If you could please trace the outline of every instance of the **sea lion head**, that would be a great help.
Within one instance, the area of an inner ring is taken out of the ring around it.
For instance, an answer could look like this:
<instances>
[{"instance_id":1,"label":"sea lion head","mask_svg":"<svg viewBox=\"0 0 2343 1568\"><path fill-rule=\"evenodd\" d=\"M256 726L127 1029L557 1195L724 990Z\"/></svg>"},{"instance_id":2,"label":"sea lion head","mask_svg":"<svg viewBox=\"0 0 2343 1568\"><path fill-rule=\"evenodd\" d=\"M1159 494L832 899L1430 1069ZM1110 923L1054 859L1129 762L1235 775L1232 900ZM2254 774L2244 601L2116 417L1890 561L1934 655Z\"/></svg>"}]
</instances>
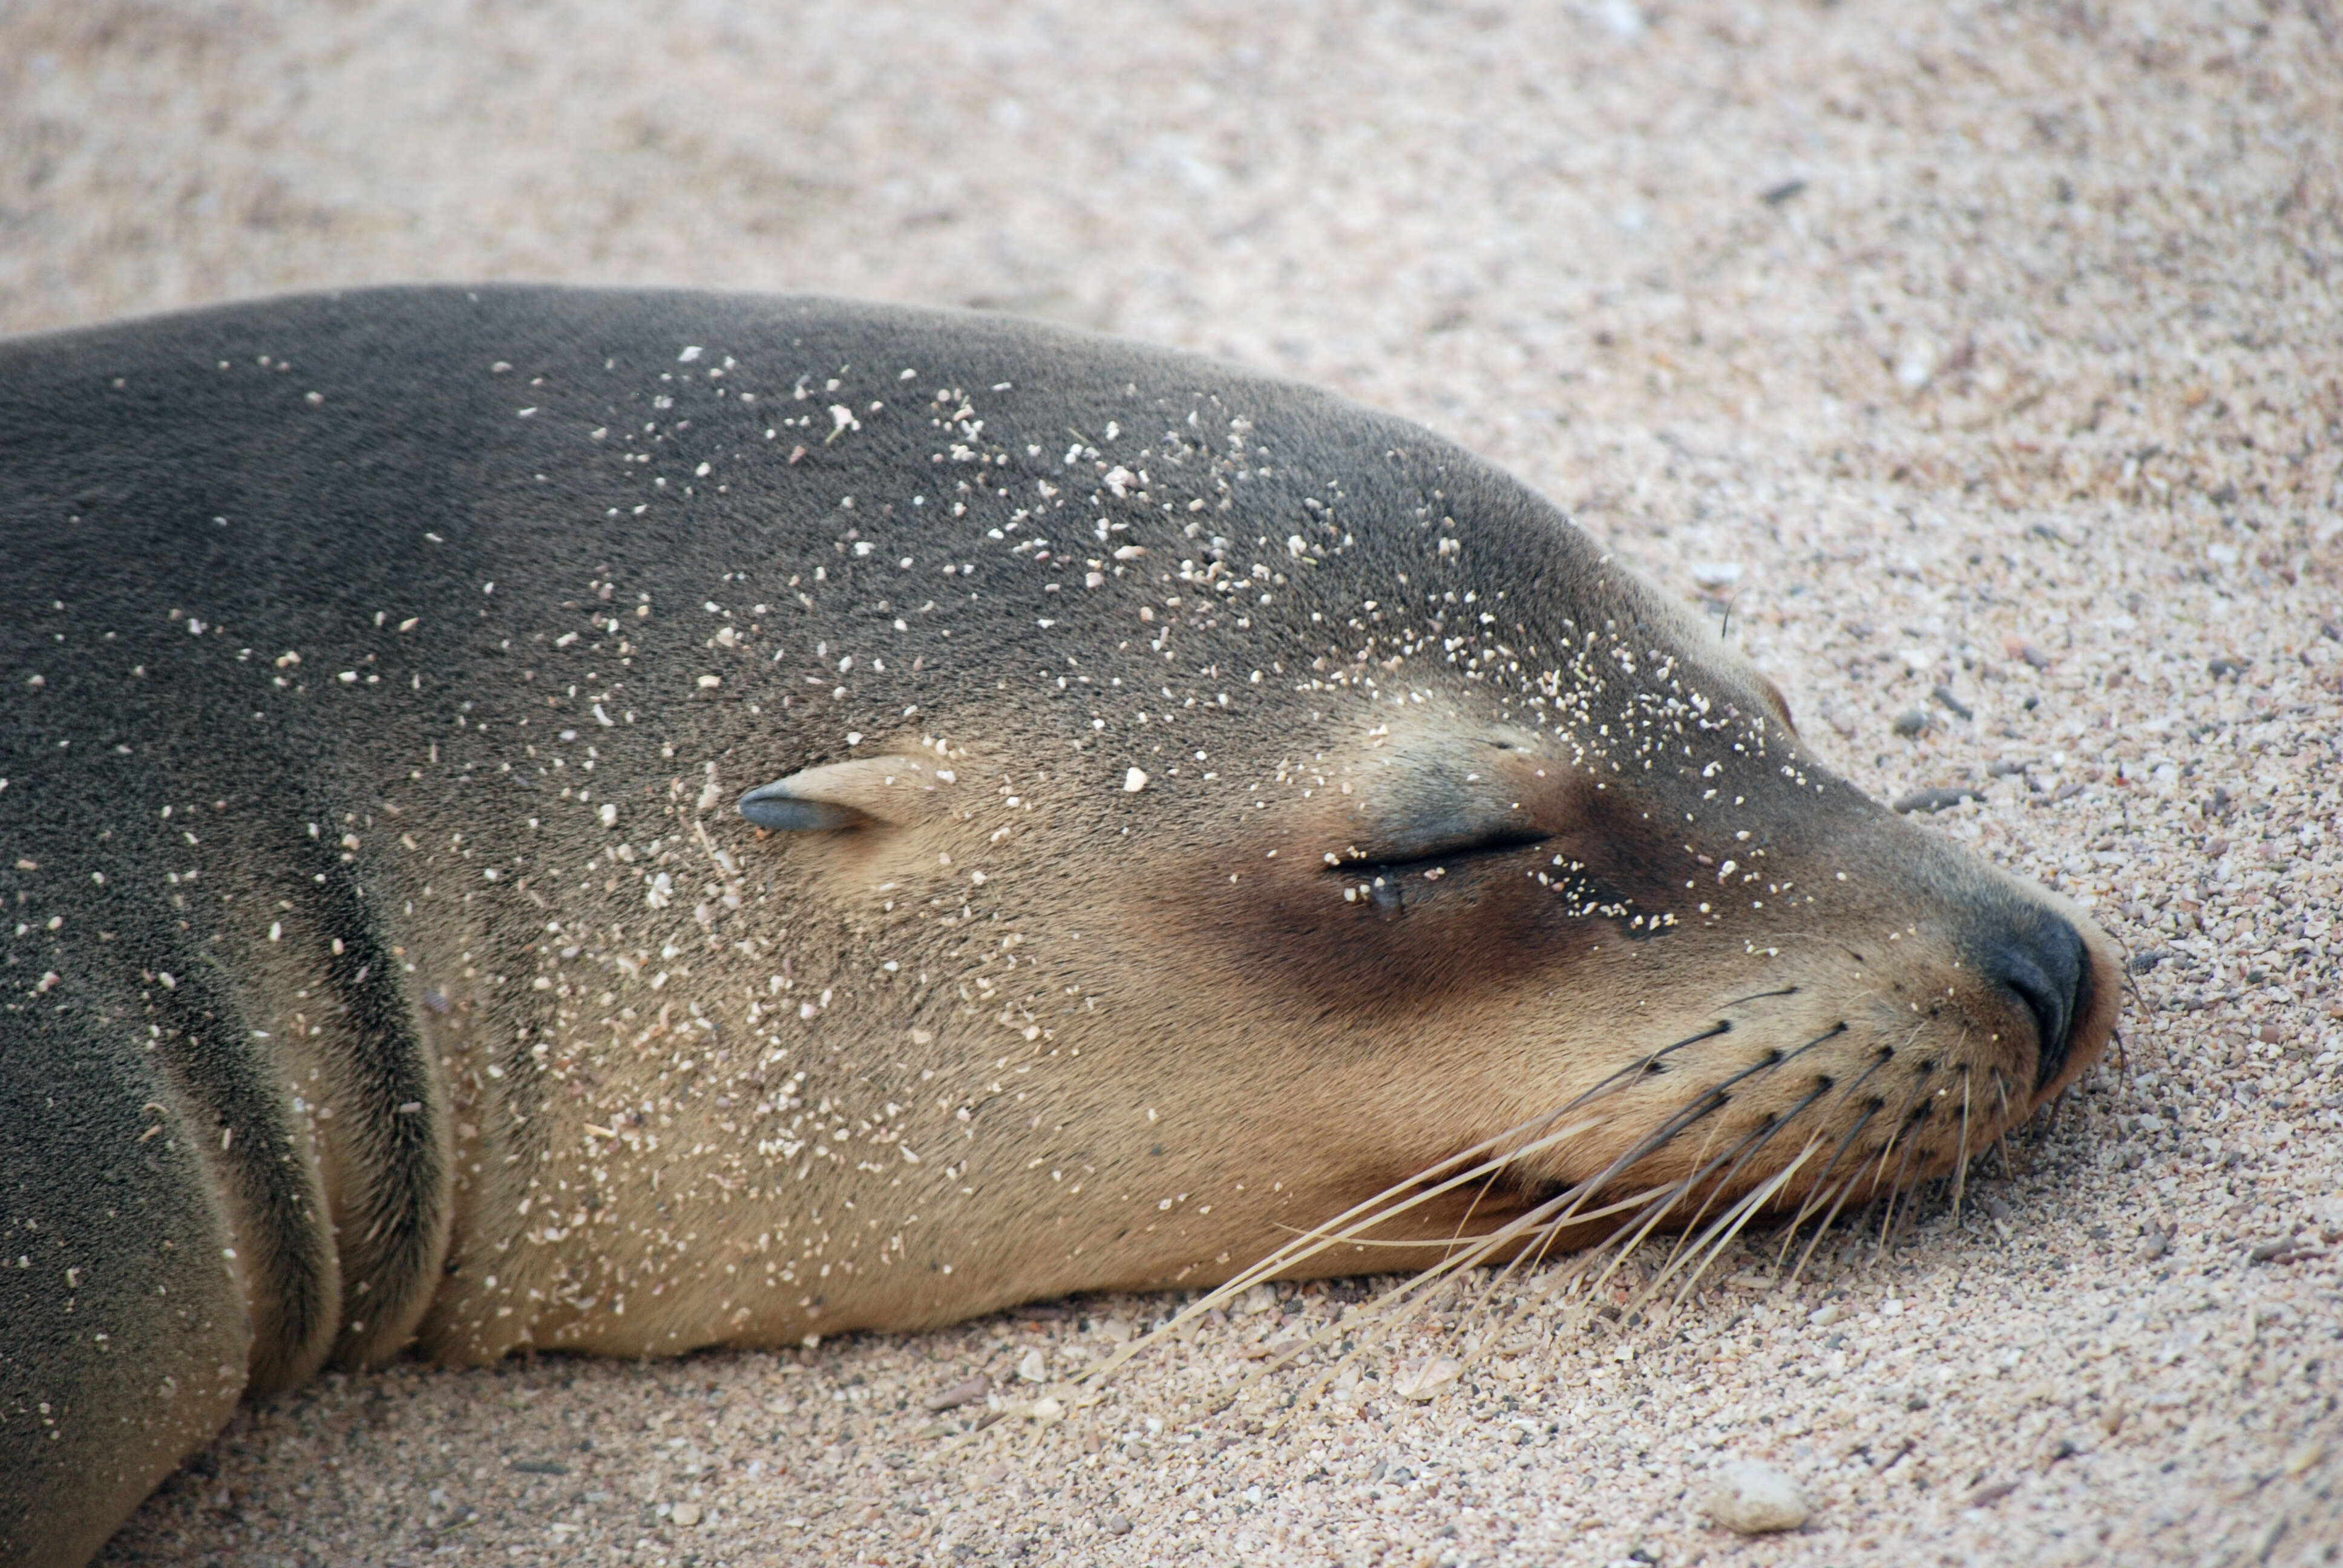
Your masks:
<instances>
[{"instance_id":1,"label":"sea lion head","mask_svg":"<svg viewBox=\"0 0 2343 1568\"><path fill-rule=\"evenodd\" d=\"M1181 422L1150 452L1067 454L1096 495L1096 516L1028 523L1025 544L1078 528L1049 614L980 668L1015 668L837 762L749 792L749 820L796 831L779 853L890 932L930 990L923 1017L898 1027L1026 1071L1018 1110L991 1113L1026 1166L1037 1219L1091 1234L1091 1284L1207 1276L1463 1150L1507 1146L1504 1203L1576 1220L1601 1192L1665 1193L1683 1215L1732 1200L1811 1212L1951 1171L2076 1081L2109 1040L2119 987L2108 941L2077 909L1870 800L1811 753L1776 687L1685 608L1634 574L1526 487L1419 430L1314 395ZM1144 1192L1152 1239L1133 1239L1128 1206L1070 1221L1071 1171L1094 1192ZM1453 1233L1456 1206L1430 1204L1380 1233L1388 1241ZM1313 1270L1366 1267L1347 1247Z\"/></svg>"}]
</instances>

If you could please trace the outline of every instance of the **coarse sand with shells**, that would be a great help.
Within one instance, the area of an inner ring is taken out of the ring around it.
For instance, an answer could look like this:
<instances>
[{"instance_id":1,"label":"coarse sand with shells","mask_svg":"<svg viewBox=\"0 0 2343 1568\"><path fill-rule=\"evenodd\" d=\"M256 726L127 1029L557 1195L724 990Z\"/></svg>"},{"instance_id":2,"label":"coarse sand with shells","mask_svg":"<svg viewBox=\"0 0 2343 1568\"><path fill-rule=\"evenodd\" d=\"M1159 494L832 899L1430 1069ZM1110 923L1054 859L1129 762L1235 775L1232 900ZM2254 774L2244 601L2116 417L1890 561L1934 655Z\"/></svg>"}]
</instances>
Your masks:
<instances>
[{"instance_id":1,"label":"coarse sand with shells","mask_svg":"<svg viewBox=\"0 0 2343 1568\"><path fill-rule=\"evenodd\" d=\"M1415 417L1515 469L1669 587L1703 600L1788 694L1809 739L1873 793L1966 792L1933 826L2077 897L2127 945L2135 985L2121 1054L1986 1170L1963 1212L1924 1202L1899 1236L1844 1221L1793 1282L1754 1235L1665 1322L1585 1324L1509 1281L1523 1312L1492 1343L1453 1301L1349 1367L1325 1400L1289 1372L1224 1409L1218 1395L1269 1339L1326 1325L1364 1286L1272 1292L1131 1364L1100 1403L1027 1413L1177 1298L1092 1298L928 1333L646 1365L543 1358L465 1373L400 1363L252 1406L132 1519L104 1561L236 1564L641 1563L2298 1563L2334 1561L2343 1536L2343 15L2328 2L2013 5L1574 3L916 5L577 0L481 7L446 0L0 0L0 330L25 330L291 288L431 277L689 283L988 306L1233 357ZM1785 1471L1813 1508L1802 1532L1743 1539L1702 1513L1715 1471L1745 1459Z\"/></svg>"}]
</instances>

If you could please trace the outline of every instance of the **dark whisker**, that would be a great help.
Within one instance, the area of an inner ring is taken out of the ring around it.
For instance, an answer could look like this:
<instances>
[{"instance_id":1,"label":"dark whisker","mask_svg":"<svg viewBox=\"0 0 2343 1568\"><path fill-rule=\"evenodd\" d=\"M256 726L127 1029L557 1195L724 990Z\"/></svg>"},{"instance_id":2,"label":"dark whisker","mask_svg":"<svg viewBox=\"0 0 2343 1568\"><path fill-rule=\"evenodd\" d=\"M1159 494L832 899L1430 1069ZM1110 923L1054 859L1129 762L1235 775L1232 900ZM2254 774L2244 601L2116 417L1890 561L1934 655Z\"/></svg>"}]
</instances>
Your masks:
<instances>
[{"instance_id":1,"label":"dark whisker","mask_svg":"<svg viewBox=\"0 0 2343 1568\"><path fill-rule=\"evenodd\" d=\"M1671 1307L1680 1302L1723 1246L1710 1244L1736 1211L1730 1209L1704 1231L1694 1233L1716 1199L1729 1193L1739 1172L1781 1132L1828 1091L1828 1085L1819 1085L1784 1115L1771 1119L1720 1160L1730 1158L1733 1162L1721 1177L1710 1183L1700 1208L1686 1222L1684 1234L1651 1285L1654 1290L1680 1266L1686 1252L1707 1251L1707 1256L1677 1294ZM1746 1198L1736 1207L1743 1219L1732 1227L1735 1233L1750 1213Z\"/></svg>"},{"instance_id":2,"label":"dark whisker","mask_svg":"<svg viewBox=\"0 0 2343 1568\"><path fill-rule=\"evenodd\" d=\"M1800 1275L1837 1217L1847 1198L1852 1195L1860 1175L1859 1166L1840 1182L1836 1195L1791 1273L1794 1281ZM1863 1118L1865 1123L1884 1106L1884 1102L1875 1102Z\"/></svg>"},{"instance_id":3,"label":"dark whisker","mask_svg":"<svg viewBox=\"0 0 2343 1568\"><path fill-rule=\"evenodd\" d=\"M1822 1195L1831 1174L1869 1121L1884 1102L1875 1100L1870 1108L1844 1138L1815 1181L1814 1193L1789 1225L1790 1239L1784 1243L1785 1254L1799 1227L1824 1201ZM1841 1101L1848 1101L1876 1072L1893 1060L1893 1050L1882 1050L1865 1070L1842 1091Z\"/></svg>"},{"instance_id":4,"label":"dark whisker","mask_svg":"<svg viewBox=\"0 0 2343 1568\"><path fill-rule=\"evenodd\" d=\"M1920 1143L1916 1130L1929 1118L1929 1106L1924 1102L1917 1105L1906 1121L1902 1152L1898 1160L1896 1177L1890 1186L1886 1201L1886 1213L1883 1223L1882 1246L1887 1245L1899 1213L1907 1222L1915 1198L1906 1182L1913 1155Z\"/></svg>"},{"instance_id":5,"label":"dark whisker","mask_svg":"<svg viewBox=\"0 0 2343 1568\"><path fill-rule=\"evenodd\" d=\"M1798 994L1799 988L1793 985L1778 989L1754 993L1733 999L1724 1005L1728 1008L1738 1007L1751 1001L1765 1000L1775 1000Z\"/></svg>"}]
</instances>

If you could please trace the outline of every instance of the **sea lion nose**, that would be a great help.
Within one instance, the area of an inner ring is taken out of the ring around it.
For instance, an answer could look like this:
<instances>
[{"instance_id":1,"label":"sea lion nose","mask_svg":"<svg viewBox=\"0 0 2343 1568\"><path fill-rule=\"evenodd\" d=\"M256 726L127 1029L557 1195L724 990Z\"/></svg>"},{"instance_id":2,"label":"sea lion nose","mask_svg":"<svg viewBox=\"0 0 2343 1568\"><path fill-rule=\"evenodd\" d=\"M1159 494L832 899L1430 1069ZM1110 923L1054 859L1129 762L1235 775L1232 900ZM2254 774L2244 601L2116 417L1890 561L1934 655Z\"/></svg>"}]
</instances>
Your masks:
<instances>
[{"instance_id":1,"label":"sea lion nose","mask_svg":"<svg viewBox=\"0 0 2343 1568\"><path fill-rule=\"evenodd\" d=\"M1985 977L2016 997L2032 1017L2036 1027L2038 1063L2036 1089L2037 1092L2055 1078L2068 1056L2075 1023L2087 1010L2090 968L2088 953L2081 936L2068 921L2047 909L2028 910L2026 919L2005 932L1987 950L1984 958Z\"/></svg>"}]
</instances>

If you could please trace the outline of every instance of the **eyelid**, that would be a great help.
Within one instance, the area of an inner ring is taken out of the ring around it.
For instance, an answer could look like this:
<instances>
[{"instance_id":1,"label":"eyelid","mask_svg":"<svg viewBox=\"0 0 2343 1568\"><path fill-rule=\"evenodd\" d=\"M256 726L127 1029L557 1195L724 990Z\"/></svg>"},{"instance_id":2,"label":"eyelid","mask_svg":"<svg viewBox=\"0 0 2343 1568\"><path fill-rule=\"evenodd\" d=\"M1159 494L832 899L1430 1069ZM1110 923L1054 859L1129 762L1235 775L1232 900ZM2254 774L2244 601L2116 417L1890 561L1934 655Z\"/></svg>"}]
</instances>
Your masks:
<instances>
[{"instance_id":1,"label":"eyelid","mask_svg":"<svg viewBox=\"0 0 2343 1568\"><path fill-rule=\"evenodd\" d=\"M1479 857L1510 853L1544 842L1552 834L1524 825L1518 827L1496 827L1436 838L1398 838L1370 846L1358 846L1325 870L1347 876L1380 869L1404 869L1433 862L1454 863Z\"/></svg>"}]
</instances>

